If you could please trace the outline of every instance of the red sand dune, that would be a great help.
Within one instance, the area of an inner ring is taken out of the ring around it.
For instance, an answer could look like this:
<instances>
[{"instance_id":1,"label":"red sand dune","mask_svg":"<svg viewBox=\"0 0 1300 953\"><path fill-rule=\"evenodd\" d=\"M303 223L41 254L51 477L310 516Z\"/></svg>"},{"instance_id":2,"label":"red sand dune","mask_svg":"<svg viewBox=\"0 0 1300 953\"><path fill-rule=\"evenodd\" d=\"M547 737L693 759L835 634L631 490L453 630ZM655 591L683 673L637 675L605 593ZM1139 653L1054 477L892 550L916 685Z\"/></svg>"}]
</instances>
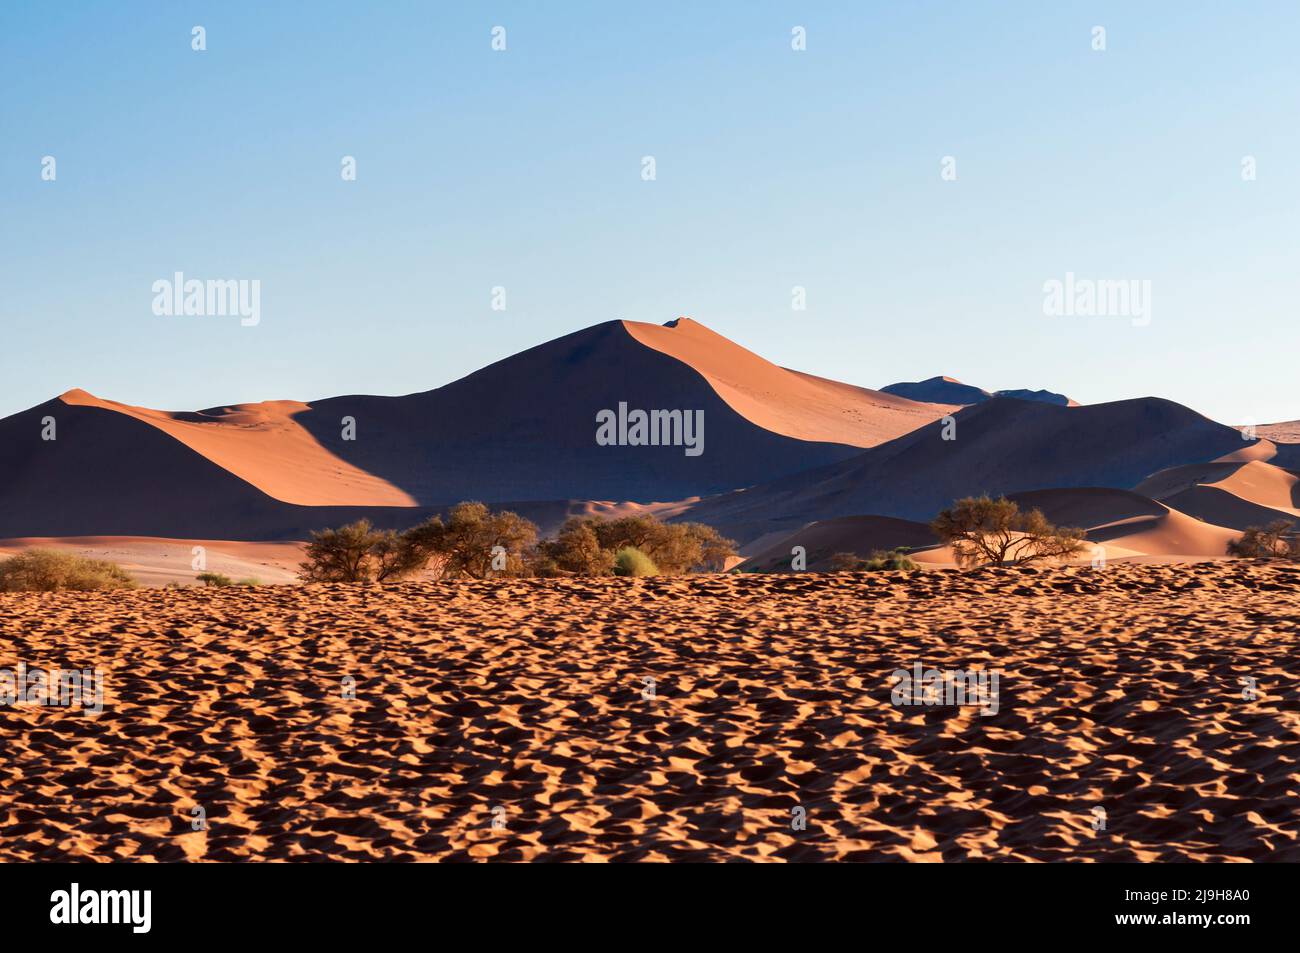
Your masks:
<instances>
[{"instance_id":1,"label":"red sand dune","mask_svg":"<svg viewBox=\"0 0 1300 953\"><path fill-rule=\"evenodd\" d=\"M297 401L270 401L190 413L162 411L136 407L96 397L78 388L61 395L60 400L69 405L102 408L132 417L159 429L207 459L277 500L305 506L353 505L414 506L418 502L402 490L330 453L293 418L311 408Z\"/></svg>"},{"instance_id":2,"label":"red sand dune","mask_svg":"<svg viewBox=\"0 0 1300 953\"><path fill-rule=\"evenodd\" d=\"M1130 487L1162 468L1210 460L1241 447L1240 434L1173 402L1152 398L1070 407L996 397L956 413L954 439L944 440L945 425L935 422L843 462L815 468L739 491L706 499L689 509L691 518L712 523L743 543L783 530L788 533L809 522L866 513L927 521L958 497L983 493L1010 494L1048 487Z\"/></svg>"},{"instance_id":3,"label":"red sand dune","mask_svg":"<svg viewBox=\"0 0 1300 953\"><path fill-rule=\"evenodd\" d=\"M1100 554L1108 561L1165 561L1169 556L1191 561L1224 558L1228 541L1238 538L1241 533L1229 528L1207 524L1132 491L1103 488L1062 488L1024 492L1010 496L1024 509L1038 508L1055 525L1086 529L1089 542L1101 546L1100 551L1088 546L1076 562L1090 562ZM804 545L810 570L825 570L831 555L844 551L865 557L876 551L906 546L915 550L911 557L922 565L944 567L954 565L951 550L940 546L926 523L877 516L854 516L815 522L760 548L740 567L745 570L782 571L790 569L793 546Z\"/></svg>"},{"instance_id":4,"label":"red sand dune","mask_svg":"<svg viewBox=\"0 0 1300 953\"><path fill-rule=\"evenodd\" d=\"M469 498L488 502L602 500L665 504L732 489L839 460L945 414L948 408L913 402L779 368L690 320L684 318L665 328L612 320L524 351L436 390L399 397L347 396L309 402L273 401L188 413L138 408L77 391L0 421L0 481L6 506L0 512L0 536L121 535L266 539L304 537L307 530L365 514L386 526L414 523L428 510ZM683 446L599 446L596 442L596 413L627 408L701 411L704 415L703 454L687 455ZM57 421L58 440L40 439L46 416ZM344 419L355 420L355 440L343 439Z\"/></svg>"},{"instance_id":5,"label":"red sand dune","mask_svg":"<svg viewBox=\"0 0 1300 953\"><path fill-rule=\"evenodd\" d=\"M1280 519L1300 521L1300 474L1255 459L1247 462L1216 462L1208 464L1177 467L1155 474L1138 486L1138 490L1204 522L1240 531L1250 526L1261 526Z\"/></svg>"},{"instance_id":6,"label":"red sand dune","mask_svg":"<svg viewBox=\"0 0 1300 953\"><path fill-rule=\"evenodd\" d=\"M677 359L700 373L730 407L752 422L773 432L803 440L832 442L865 448L888 441L959 409L955 404L923 403L778 367L687 317L663 325L626 321L622 324L637 341Z\"/></svg>"}]
</instances>

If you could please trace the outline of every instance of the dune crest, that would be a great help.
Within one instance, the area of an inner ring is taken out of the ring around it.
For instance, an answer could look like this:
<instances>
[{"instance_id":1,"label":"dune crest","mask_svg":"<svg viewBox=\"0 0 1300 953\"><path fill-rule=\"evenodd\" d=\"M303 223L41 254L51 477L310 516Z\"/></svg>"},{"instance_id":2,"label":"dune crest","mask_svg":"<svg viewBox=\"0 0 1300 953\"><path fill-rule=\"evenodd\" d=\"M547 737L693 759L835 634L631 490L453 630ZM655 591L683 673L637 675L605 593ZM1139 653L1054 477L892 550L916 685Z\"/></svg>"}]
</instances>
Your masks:
<instances>
[{"instance_id":1,"label":"dune crest","mask_svg":"<svg viewBox=\"0 0 1300 953\"><path fill-rule=\"evenodd\" d=\"M153 426L273 498L288 503L306 506L358 505L391 506L416 506L418 501L398 487L343 460L325 448L293 418L311 408L307 403L283 400L240 405L191 413L154 410L100 398L78 388L62 394L59 399L70 406L92 407L122 414Z\"/></svg>"},{"instance_id":2,"label":"dune crest","mask_svg":"<svg viewBox=\"0 0 1300 953\"><path fill-rule=\"evenodd\" d=\"M959 409L956 405L930 404L793 371L770 362L690 318L682 317L664 326L623 320L626 331L642 344L685 363L702 375L729 406L752 422L772 432L803 440L839 443L862 448L871 447L901 435Z\"/></svg>"},{"instance_id":3,"label":"dune crest","mask_svg":"<svg viewBox=\"0 0 1300 953\"><path fill-rule=\"evenodd\" d=\"M1177 467L1155 473L1135 488L1198 520L1239 531L1251 526L1262 526L1277 520L1300 521L1300 474L1261 460L1225 462L1218 460L1208 464Z\"/></svg>"}]
</instances>

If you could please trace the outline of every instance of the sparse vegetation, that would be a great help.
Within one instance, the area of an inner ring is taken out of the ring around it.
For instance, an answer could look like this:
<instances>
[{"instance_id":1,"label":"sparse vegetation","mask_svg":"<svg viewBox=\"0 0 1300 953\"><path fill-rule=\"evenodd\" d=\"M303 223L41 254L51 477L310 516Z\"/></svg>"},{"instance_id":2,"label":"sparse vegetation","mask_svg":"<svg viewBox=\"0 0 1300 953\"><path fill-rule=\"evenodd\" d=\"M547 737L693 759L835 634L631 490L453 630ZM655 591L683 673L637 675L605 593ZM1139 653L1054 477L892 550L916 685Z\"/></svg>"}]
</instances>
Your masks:
<instances>
[{"instance_id":1,"label":"sparse vegetation","mask_svg":"<svg viewBox=\"0 0 1300 953\"><path fill-rule=\"evenodd\" d=\"M905 548L897 548L888 551L876 550L867 558L860 557L853 553L835 553L828 561L828 569L833 572L852 571L919 570L918 564L910 558Z\"/></svg>"},{"instance_id":2,"label":"sparse vegetation","mask_svg":"<svg viewBox=\"0 0 1300 953\"><path fill-rule=\"evenodd\" d=\"M1262 527L1251 526L1247 528L1239 539L1231 541L1227 544L1227 554L1240 558L1255 558L1259 559L1274 558L1300 558L1300 537L1296 536L1296 526L1289 520L1276 520Z\"/></svg>"},{"instance_id":3,"label":"sparse vegetation","mask_svg":"<svg viewBox=\"0 0 1300 953\"><path fill-rule=\"evenodd\" d=\"M651 558L636 547L627 546L620 549L614 555L614 574L619 576L640 577L654 576L659 574L659 569Z\"/></svg>"},{"instance_id":4,"label":"sparse vegetation","mask_svg":"<svg viewBox=\"0 0 1300 953\"><path fill-rule=\"evenodd\" d=\"M534 573L539 576L576 575L608 575L614 572L615 565L614 550L603 548L593 526L595 519L569 519L554 540L543 540L537 544L533 565Z\"/></svg>"},{"instance_id":5,"label":"sparse vegetation","mask_svg":"<svg viewBox=\"0 0 1300 953\"><path fill-rule=\"evenodd\" d=\"M699 523L664 523L652 516L643 514L611 520L590 517L569 519L554 540L546 540L538 545L535 556L534 571L539 575L600 575L619 574L616 559L622 549L631 548L646 556L661 574L672 575L702 571L722 571L728 558L735 556L735 543L723 537L713 528Z\"/></svg>"},{"instance_id":6,"label":"sparse vegetation","mask_svg":"<svg viewBox=\"0 0 1300 953\"><path fill-rule=\"evenodd\" d=\"M377 530L366 520L313 533L300 566L300 578L306 582L383 582L401 579L429 567L442 578L470 577L485 578L492 572L507 575L521 575L525 570L525 555L536 541L537 528L529 521L510 511L492 512L482 503L464 501L451 509L446 523L438 516L401 533Z\"/></svg>"},{"instance_id":7,"label":"sparse vegetation","mask_svg":"<svg viewBox=\"0 0 1300 953\"><path fill-rule=\"evenodd\" d=\"M338 528L314 532L305 552L306 559L300 564L300 578L305 582L378 582L394 580L417 570L427 562L428 555L411 540L390 530L376 531L368 520L364 519Z\"/></svg>"},{"instance_id":8,"label":"sparse vegetation","mask_svg":"<svg viewBox=\"0 0 1300 953\"><path fill-rule=\"evenodd\" d=\"M47 591L68 590L85 591L101 589L134 588L136 584L129 574L115 563L83 557L63 551L34 549L0 561L0 591Z\"/></svg>"},{"instance_id":9,"label":"sparse vegetation","mask_svg":"<svg viewBox=\"0 0 1300 953\"><path fill-rule=\"evenodd\" d=\"M450 509L446 523L435 517L403 533L401 539L427 562L431 559L441 578L486 578L490 575L520 576L527 573L527 558L537 539L538 531L535 524L511 511L493 512L481 502L463 502Z\"/></svg>"},{"instance_id":10,"label":"sparse vegetation","mask_svg":"<svg viewBox=\"0 0 1300 953\"><path fill-rule=\"evenodd\" d=\"M233 580L229 577L219 573L211 572L203 572L196 575L196 580L201 583L206 587L225 587L233 585Z\"/></svg>"},{"instance_id":11,"label":"sparse vegetation","mask_svg":"<svg viewBox=\"0 0 1300 953\"><path fill-rule=\"evenodd\" d=\"M695 523L666 524L647 514L611 520L590 517L569 519L554 539L538 540L538 529L532 522L511 511L493 511L480 502L463 502L450 509L445 520L437 516L401 533L375 530L367 520L313 533L299 574L304 582L364 582L396 580L427 568L441 578L486 578L500 576L585 576L678 574L701 571L720 571L735 553L735 544L707 525Z\"/></svg>"},{"instance_id":12,"label":"sparse vegetation","mask_svg":"<svg viewBox=\"0 0 1300 953\"><path fill-rule=\"evenodd\" d=\"M967 568L982 565L1021 564L1039 560L1066 559L1077 555L1084 548L1084 530L1076 528L1060 528L1052 525L1037 508L1022 512L1015 502L1002 497L995 500L985 495L957 500L952 508L941 511L930 525L939 540L950 546L958 565Z\"/></svg>"}]
</instances>

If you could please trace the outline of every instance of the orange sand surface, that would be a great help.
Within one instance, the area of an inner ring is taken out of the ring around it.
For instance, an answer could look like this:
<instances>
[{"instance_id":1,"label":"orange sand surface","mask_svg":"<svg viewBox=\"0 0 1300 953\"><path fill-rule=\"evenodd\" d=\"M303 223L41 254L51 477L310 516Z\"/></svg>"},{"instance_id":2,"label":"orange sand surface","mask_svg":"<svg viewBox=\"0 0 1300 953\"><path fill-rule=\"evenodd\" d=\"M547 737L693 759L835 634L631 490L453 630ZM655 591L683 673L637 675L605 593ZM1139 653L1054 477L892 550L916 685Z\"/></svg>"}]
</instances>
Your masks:
<instances>
[{"instance_id":1,"label":"orange sand surface","mask_svg":"<svg viewBox=\"0 0 1300 953\"><path fill-rule=\"evenodd\" d=\"M125 414L160 430L274 498L286 502L310 506L341 505L414 506L417 502L406 492L379 477L358 468L330 452L293 418L310 407L304 403L284 400L240 405L196 413L160 411L99 398L79 388L64 393L60 399L68 405L93 407Z\"/></svg>"},{"instance_id":2,"label":"orange sand surface","mask_svg":"<svg viewBox=\"0 0 1300 953\"><path fill-rule=\"evenodd\" d=\"M26 537L0 540L0 559L32 549L51 549L71 552L84 557L115 562L129 573L138 584L152 586L196 584L196 576L203 571L223 574L236 581L254 579L261 583L276 584L295 582L304 547L299 542L261 542L214 540L185 540L150 537L84 536L80 537ZM202 569L195 569L196 547L203 547Z\"/></svg>"},{"instance_id":3,"label":"orange sand surface","mask_svg":"<svg viewBox=\"0 0 1300 953\"><path fill-rule=\"evenodd\" d=\"M95 719L61 708L0 707L0 859L546 860L1300 860L1300 567L1236 563L1048 569L715 576L665 579L530 580L0 595L0 667L101 666L107 675L106 711ZM891 672L922 666L1000 671L999 710L988 717L969 707L902 707L891 704ZM206 810L208 830L190 829L195 805ZM807 830L791 829L793 808L806 810ZM344 698L343 678L355 678L355 700ZM1248 677L1259 695L1242 698Z\"/></svg>"},{"instance_id":4,"label":"orange sand surface","mask_svg":"<svg viewBox=\"0 0 1300 953\"><path fill-rule=\"evenodd\" d=\"M624 320L625 329L640 343L682 361L702 375L729 406L751 422L772 432L804 440L836 442L866 448L886 442L960 409L957 405L924 403L791 370L776 365L685 316L666 326Z\"/></svg>"}]
</instances>

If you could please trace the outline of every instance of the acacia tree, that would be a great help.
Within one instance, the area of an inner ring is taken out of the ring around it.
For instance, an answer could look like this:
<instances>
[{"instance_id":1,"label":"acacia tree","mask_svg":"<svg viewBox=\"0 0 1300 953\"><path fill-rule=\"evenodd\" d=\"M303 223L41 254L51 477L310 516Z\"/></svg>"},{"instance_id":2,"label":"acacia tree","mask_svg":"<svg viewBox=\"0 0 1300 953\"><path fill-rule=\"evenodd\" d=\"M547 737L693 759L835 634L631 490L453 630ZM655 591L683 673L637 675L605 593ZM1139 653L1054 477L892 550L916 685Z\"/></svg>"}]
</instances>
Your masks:
<instances>
[{"instance_id":1,"label":"acacia tree","mask_svg":"<svg viewBox=\"0 0 1300 953\"><path fill-rule=\"evenodd\" d=\"M986 564L1000 565L1024 563L1046 559L1064 559L1078 554L1084 548L1084 530L1076 528L1059 528L1052 525L1037 508L1022 513L1016 503L1001 497L996 500L985 495L957 500L952 508L941 511L929 526L942 542L949 545L959 566L966 568Z\"/></svg>"},{"instance_id":2,"label":"acacia tree","mask_svg":"<svg viewBox=\"0 0 1300 953\"><path fill-rule=\"evenodd\" d=\"M613 550L603 548L593 528L591 520L574 517L566 521L554 540L543 540L537 544L534 562L534 573L544 576L567 574L580 575L612 575L615 565L615 554Z\"/></svg>"},{"instance_id":3,"label":"acacia tree","mask_svg":"<svg viewBox=\"0 0 1300 953\"><path fill-rule=\"evenodd\" d=\"M492 512L481 502L461 502L449 511L446 523L435 517L401 534L404 541L422 554L426 563L431 556L439 563L442 578L472 577L485 579L491 574L519 575L524 572L526 552L532 548L537 538L537 527L530 521L511 511Z\"/></svg>"},{"instance_id":4,"label":"acacia tree","mask_svg":"<svg viewBox=\"0 0 1300 953\"><path fill-rule=\"evenodd\" d=\"M305 552L305 561L300 564L300 576L304 582L352 582L391 581L420 569L426 557L408 541L392 530L376 531L368 520L363 519L339 528L314 532Z\"/></svg>"},{"instance_id":5,"label":"acacia tree","mask_svg":"<svg viewBox=\"0 0 1300 953\"><path fill-rule=\"evenodd\" d=\"M1300 538L1294 536L1295 527L1289 520L1276 520L1263 527L1250 526L1245 530L1242 537L1227 544L1227 554L1243 558L1300 557Z\"/></svg>"},{"instance_id":6,"label":"acacia tree","mask_svg":"<svg viewBox=\"0 0 1300 953\"><path fill-rule=\"evenodd\" d=\"M729 557L735 554L735 543L723 537L712 527L697 523L664 523L648 513L609 520L594 517L572 518L566 522L555 540L544 541L538 548L537 570L541 575L552 570L580 575L607 575L615 571L616 553L627 548L636 549L650 559L662 574L678 574L700 570L721 570Z\"/></svg>"}]
</instances>

